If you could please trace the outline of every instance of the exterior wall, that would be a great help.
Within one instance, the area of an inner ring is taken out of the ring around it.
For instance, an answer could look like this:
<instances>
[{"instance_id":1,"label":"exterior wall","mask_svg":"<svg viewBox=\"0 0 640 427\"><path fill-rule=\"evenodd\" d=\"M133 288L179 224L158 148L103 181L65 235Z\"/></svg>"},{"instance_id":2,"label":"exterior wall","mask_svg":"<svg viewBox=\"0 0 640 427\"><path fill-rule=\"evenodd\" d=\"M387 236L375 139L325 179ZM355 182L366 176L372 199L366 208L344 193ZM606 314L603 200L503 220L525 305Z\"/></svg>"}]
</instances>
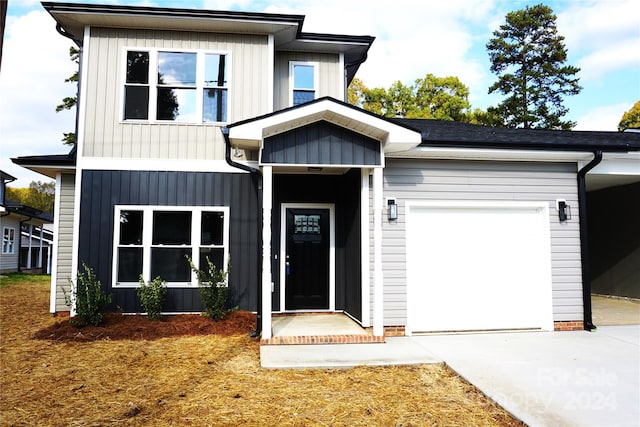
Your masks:
<instances>
[{"instance_id":1,"label":"exterior wall","mask_svg":"<svg viewBox=\"0 0 640 427\"><path fill-rule=\"evenodd\" d=\"M14 272L18 271L19 247L20 223L20 219L12 215L5 216L0 216L0 233L3 233L3 227L13 228L15 237L14 246L14 254L5 254L1 252L1 246L0 249L0 273ZM0 238L2 238L2 234L0 234Z\"/></svg>"},{"instance_id":2,"label":"exterior wall","mask_svg":"<svg viewBox=\"0 0 640 427\"><path fill-rule=\"evenodd\" d=\"M389 222L383 215L383 242L382 255L384 282L384 326L406 325L406 269L405 206L406 200L431 200L454 201L476 200L487 201L545 201L549 203L551 231L551 242L553 309L554 321L570 321L581 320L583 316L578 202L575 164L562 164L476 161L431 161L387 159L384 171L384 197L396 197L398 206L398 221ZM560 224L554 203L557 198L566 199L572 210L572 219Z\"/></svg>"},{"instance_id":3,"label":"exterior wall","mask_svg":"<svg viewBox=\"0 0 640 427\"><path fill-rule=\"evenodd\" d=\"M247 35L227 35L211 33L127 30L92 28L90 42L85 45L86 68L83 72L88 78L83 104L86 108L82 156L95 157L174 159L224 159L224 141L218 126L212 124L160 123L129 123L121 121L123 98L125 48L160 48L221 51L231 53L229 92L229 123L257 116L269 112L268 95L268 40L267 36Z\"/></svg>"},{"instance_id":4,"label":"exterior wall","mask_svg":"<svg viewBox=\"0 0 640 427\"><path fill-rule=\"evenodd\" d=\"M289 65L290 61L300 61L317 62L319 65L318 87L316 93L316 98L329 96L339 100L343 100L345 95L342 91L344 75L340 65L340 58L338 54L309 53L305 52L276 52L275 59L274 82L274 111L286 108L291 106L289 92Z\"/></svg>"},{"instance_id":5,"label":"exterior wall","mask_svg":"<svg viewBox=\"0 0 640 427\"><path fill-rule=\"evenodd\" d=\"M72 254L74 209L75 187L75 175L71 174L62 174L60 188L58 189L60 201L55 220L57 228L55 230L57 241L57 257L51 261L55 264L55 270L56 274L52 277L55 287L55 311L69 311L69 307L65 303L63 289L69 290L70 286L69 279L75 279L75 274L72 270Z\"/></svg>"},{"instance_id":6,"label":"exterior wall","mask_svg":"<svg viewBox=\"0 0 640 427\"><path fill-rule=\"evenodd\" d=\"M587 194L587 205L589 240L589 260L591 280L591 289L592 293L636 298L640 298L640 183L632 184L594 191Z\"/></svg>"},{"instance_id":7,"label":"exterior wall","mask_svg":"<svg viewBox=\"0 0 640 427\"><path fill-rule=\"evenodd\" d=\"M255 183L249 173L220 173L141 171L104 171L84 170L82 178L82 200L80 220L78 259L91 267L107 292L113 294L113 305L120 308L125 312L142 312L135 288L112 287L112 266L114 238L114 206L121 205L182 206L229 206L229 249L231 268L229 276L229 297L231 304L245 310L256 310L258 274L258 207ZM168 312L202 312L198 286L187 287L168 287L164 310Z\"/></svg>"}]
</instances>

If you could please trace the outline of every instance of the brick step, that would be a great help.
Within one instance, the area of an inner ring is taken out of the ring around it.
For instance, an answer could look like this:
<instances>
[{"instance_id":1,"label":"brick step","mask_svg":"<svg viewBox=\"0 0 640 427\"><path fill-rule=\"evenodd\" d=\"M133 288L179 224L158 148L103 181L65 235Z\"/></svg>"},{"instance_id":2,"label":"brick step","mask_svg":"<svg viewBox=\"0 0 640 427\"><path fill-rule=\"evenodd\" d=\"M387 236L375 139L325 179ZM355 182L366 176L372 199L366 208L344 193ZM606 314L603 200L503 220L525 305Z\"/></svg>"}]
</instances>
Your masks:
<instances>
[{"instance_id":1,"label":"brick step","mask_svg":"<svg viewBox=\"0 0 640 427\"><path fill-rule=\"evenodd\" d=\"M279 336L268 339L260 339L260 345L293 345L326 344L354 344L377 343L385 343L385 336L380 336L364 335L327 335L305 336Z\"/></svg>"}]
</instances>

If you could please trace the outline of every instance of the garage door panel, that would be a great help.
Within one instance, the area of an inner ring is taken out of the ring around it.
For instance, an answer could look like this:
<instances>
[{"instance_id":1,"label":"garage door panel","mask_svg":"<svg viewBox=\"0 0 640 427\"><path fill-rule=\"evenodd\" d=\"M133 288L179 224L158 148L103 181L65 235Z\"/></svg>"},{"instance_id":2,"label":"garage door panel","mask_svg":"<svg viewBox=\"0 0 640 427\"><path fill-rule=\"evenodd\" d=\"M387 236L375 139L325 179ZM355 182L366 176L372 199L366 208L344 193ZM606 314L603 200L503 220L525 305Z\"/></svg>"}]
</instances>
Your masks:
<instances>
[{"instance_id":1,"label":"garage door panel","mask_svg":"<svg viewBox=\"0 0 640 427\"><path fill-rule=\"evenodd\" d=\"M407 225L408 329L412 331L440 331L539 328L547 329L552 326L549 248L547 210L540 206L472 206L462 207L410 207Z\"/></svg>"}]
</instances>

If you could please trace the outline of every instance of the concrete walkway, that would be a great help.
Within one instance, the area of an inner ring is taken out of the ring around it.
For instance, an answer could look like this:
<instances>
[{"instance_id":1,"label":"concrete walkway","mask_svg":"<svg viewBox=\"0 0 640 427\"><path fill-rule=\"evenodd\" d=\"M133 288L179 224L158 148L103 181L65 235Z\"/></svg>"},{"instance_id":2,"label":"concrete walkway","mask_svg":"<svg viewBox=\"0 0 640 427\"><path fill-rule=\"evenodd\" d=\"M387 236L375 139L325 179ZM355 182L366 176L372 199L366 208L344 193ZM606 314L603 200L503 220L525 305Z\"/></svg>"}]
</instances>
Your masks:
<instances>
[{"instance_id":1,"label":"concrete walkway","mask_svg":"<svg viewBox=\"0 0 640 427\"><path fill-rule=\"evenodd\" d=\"M531 332L435 335L404 337L390 337L385 344L261 346L261 366L272 368L341 367L360 365L385 365L396 364L445 363L516 417L531 426L640 426L640 325L602 326L595 332Z\"/></svg>"}]
</instances>

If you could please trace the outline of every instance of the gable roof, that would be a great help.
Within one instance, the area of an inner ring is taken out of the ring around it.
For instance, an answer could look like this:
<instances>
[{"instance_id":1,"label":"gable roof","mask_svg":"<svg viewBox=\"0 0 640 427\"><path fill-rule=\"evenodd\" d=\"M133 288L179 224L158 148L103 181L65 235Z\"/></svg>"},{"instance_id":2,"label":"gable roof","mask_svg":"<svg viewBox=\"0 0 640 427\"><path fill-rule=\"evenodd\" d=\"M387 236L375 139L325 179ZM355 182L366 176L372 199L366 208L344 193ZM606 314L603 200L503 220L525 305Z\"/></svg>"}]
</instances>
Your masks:
<instances>
[{"instance_id":1,"label":"gable roof","mask_svg":"<svg viewBox=\"0 0 640 427\"><path fill-rule=\"evenodd\" d=\"M391 120L412 128L421 133L423 142L418 147L482 148L487 149L515 149L540 150L585 151L601 150L608 152L619 152L640 151L640 133L634 132L586 131L573 131L507 128L490 127L450 121L419 119L393 119Z\"/></svg>"},{"instance_id":2,"label":"gable roof","mask_svg":"<svg viewBox=\"0 0 640 427\"><path fill-rule=\"evenodd\" d=\"M289 51L333 52L344 54L344 61L348 82L352 80L360 64L366 59L368 51L375 38L371 36L360 36L314 33L306 33L302 31L304 15L193 9L72 3L42 2L43 6L55 20L64 33L80 43L84 36L84 28L88 26L139 29L185 31L230 33L241 34L273 34L275 49Z\"/></svg>"},{"instance_id":3,"label":"gable roof","mask_svg":"<svg viewBox=\"0 0 640 427\"><path fill-rule=\"evenodd\" d=\"M310 102L291 107L261 116L237 122L227 126L229 138L234 146L242 148L259 149L264 138L275 135L319 121L326 121L382 142L384 152L390 152L405 151L415 147L421 142L420 133L412 128L392 121L331 97L323 97Z\"/></svg>"}]
</instances>

